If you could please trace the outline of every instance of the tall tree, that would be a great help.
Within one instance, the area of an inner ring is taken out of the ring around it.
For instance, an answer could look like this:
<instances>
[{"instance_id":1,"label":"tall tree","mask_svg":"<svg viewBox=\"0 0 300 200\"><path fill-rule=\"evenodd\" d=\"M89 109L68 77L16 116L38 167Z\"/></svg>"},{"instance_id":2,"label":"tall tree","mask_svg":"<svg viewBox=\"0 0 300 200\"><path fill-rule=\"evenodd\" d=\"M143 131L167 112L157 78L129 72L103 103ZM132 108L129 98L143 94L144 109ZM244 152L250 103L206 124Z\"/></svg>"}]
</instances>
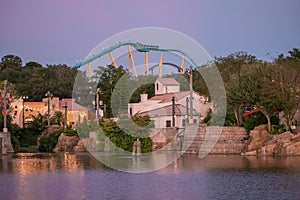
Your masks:
<instances>
[{"instance_id":1,"label":"tall tree","mask_svg":"<svg viewBox=\"0 0 300 200\"><path fill-rule=\"evenodd\" d=\"M229 102L242 105L250 105L255 107L266 117L268 124L268 131L271 132L271 117L277 113L281 107L280 95L272 85L274 83L270 79L270 71L272 71L272 68L269 64L260 64L254 65L241 71L240 77L235 76L231 77L231 87L229 87L227 93Z\"/></svg>"},{"instance_id":2,"label":"tall tree","mask_svg":"<svg viewBox=\"0 0 300 200\"><path fill-rule=\"evenodd\" d=\"M300 51L294 48L292 51L289 51L289 55L286 57L281 56L276 59L272 68L272 73L268 81L272 81L272 87L276 88L275 92L279 93L278 98L280 99L282 107L283 115L285 119L285 126L286 130L290 130L291 126L291 123L296 112L300 107Z\"/></svg>"},{"instance_id":3,"label":"tall tree","mask_svg":"<svg viewBox=\"0 0 300 200\"><path fill-rule=\"evenodd\" d=\"M2 57L0 65L0 71L11 68L21 68L22 66L22 60L19 56L13 55L7 55L3 57Z\"/></svg>"},{"instance_id":4,"label":"tall tree","mask_svg":"<svg viewBox=\"0 0 300 200\"><path fill-rule=\"evenodd\" d=\"M117 68L111 65L109 65L105 68L106 67L97 67L99 68L95 70L95 77L98 81L98 83L97 87L100 88L100 98L106 106L106 113L104 113L105 117L113 117L113 115L111 105L111 97L114 89L119 80L126 72L123 68L124 67L120 66Z\"/></svg>"}]
</instances>

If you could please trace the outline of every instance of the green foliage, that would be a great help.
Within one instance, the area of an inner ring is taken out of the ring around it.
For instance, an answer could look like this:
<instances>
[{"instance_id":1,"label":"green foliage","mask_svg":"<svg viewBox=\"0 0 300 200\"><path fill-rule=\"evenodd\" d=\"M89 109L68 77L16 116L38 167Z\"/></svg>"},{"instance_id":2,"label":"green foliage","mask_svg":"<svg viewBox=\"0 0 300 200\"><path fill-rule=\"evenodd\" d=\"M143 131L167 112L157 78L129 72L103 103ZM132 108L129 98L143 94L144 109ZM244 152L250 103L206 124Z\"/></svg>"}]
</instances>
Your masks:
<instances>
[{"instance_id":1,"label":"green foliage","mask_svg":"<svg viewBox=\"0 0 300 200\"><path fill-rule=\"evenodd\" d=\"M100 88L101 92L100 94L100 98L106 106L106 112L104 113L104 117L108 117L109 118L113 117L113 115L111 106L111 97L114 89L119 80L126 72L123 68L124 67L120 66L117 68L111 65L110 65L105 68L103 67L98 67L97 71L95 69L96 77L99 80L97 88Z\"/></svg>"},{"instance_id":2,"label":"green foliage","mask_svg":"<svg viewBox=\"0 0 300 200\"><path fill-rule=\"evenodd\" d=\"M247 133L251 133L249 132L255 128L255 127L260 125L268 123L267 122L267 121L265 117L262 113L258 112L258 113L253 114L243 118L244 124L244 128L246 129Z\"/></svg>"},{"instance_id":3,"label":"green foliage","mask_svg":"<svg viewBox=\"0 0 300 200\"><path fill-rule=\"evenodd\" d=\"M257 126L265 124L269 123L268 122L266 118L261 112L258 112L243 118L244 122L244 127L248 133L252 130ZM274 116L272 117L271 118L271 123L277 125L279 124L279 120L278 116Z\"/></svg>"},{"instance_id":4,"label":"green foliage","mask_svg":"<svg viewBox=\"0 0 300 200\"><path fill-rule=\"evenodd\" d=\"M284 132L285 130L286 132L284 124L279 124L281 125L273 125L272 128L272 132L270 133L275 134L279 134Z\"/></svg>"},{"instance_id":5,"label":"green foliage","mask_svg":"<svg viewBox=\"0 0 300 200\"><path fill-rule=\"evenodd\" d=\"M79 123L76 124L76 129L78 133L79 137L83 138L87 138L89 137L89 133L92 132L93 132L99 129L99 126L97 122L93 121L88 121L86 117L85 116L82 123L77 122Z\"/></svg>"},{"instance_id":6,"label":"green foliage","mask_svg":"<svg viewBox=\"0 0 300 200\"><path fill-rule=\"evenodd\" d=\"M131 90L129 91L134 91L130 98L130 103L136 103L140 101L140 94L144 93L148 93L148 98L154 97L155 93L154 83L157 77L157 76L150 75L148 76L139 77L138 79L130 79L129 89L130 88ZM137 88L135 87L140 86Z\"/></svg>"},{"instance_id":7,"label":"green foliage","mask_svg":"<svg viewBox=\"0 0 300 200\"><path fill-rule=\"evenodd\" d=\"M31 118L33 119L28 125L28 127L32 130L40 132L40 133L47 128L48 124L47 117L46 115L43 115L39 113L37 116L33 116L32 114Z\"/></svg>"},{"instance_id":8,"label":"green foliage","mask_svg":"<svg viewBox=\"0 0 300 200\"><path fill-rule=\"evenodd\" d=\"M101 121L100 123L102 130L98 132L98 139L108 137L113 144L117 147L126 151L132 151L134 142L138 138L140 138L141 144L141 148L143 153L152 152L152 141L149 137L149 130L153 125L149 117L144 117L134 116L132 120L128 119L122 119L117 123L111 120L105 121ZM129 127L134 129L132 132ZM127 129L125 126L127 123Z\"/></svg>"},{"instance_id":9,"label":"green foliage","mask_svg":"<svg viewBox=\"0 0 300 200\"><path fill-rule=\"evenodd\" d=\"M51 125L60 125L58 126L62 127L64 120L64 114L62 112L58 111L57 110L54 114L54 115L51 119Z\"/></svg>"},{"instance_id":10,"label":"green foliage","mask_svg":"<svg viewBox=\"0 0 300 200\"><path fill-rule=\"evenodd\" d=\"M22 64L22 60L19 56L11 55L7 55L3 57L2 57L0 65L0 71L2 71L8 69L17 69L21 68Z\"/></svg>"},{"instance_id":11,"label":"green foliage","mask_svg":"<svg viewBox=\"0 0 300 200\"><path fill-rule=\"evenodd\" d=\"M69 128L68 129L62 130L61 131L67 136L78 136L78 134L77 130L76 130Z\"/></svg>"},{"instance_id":12,"label":"green foliage","mask_svg":"<svg viewBox=\"0 0 300 200\"><path fill-rule=\"evenodd\" d=\"M61 130L56 131L40 139L40 143L38 147L38 150L42 152L52 152L56 145L57 145L59 136L63 133L64 133L68 136L72 136L77 135L77 131L70 129L65 130L61 129Z\"/></svg>"},{"instance_id":13,"label":"green foliage","mask_svg":"<svg viewBox=\"0 0 300 200\"><path fill-rule=\"evenodd\" d=\"M56 145L57 145L58 139L58 138L62 132L63 131L59 130L46 136L41 138L40 141L40 145L39 143L38 150L41 152L52 152Z\"/></svg>"},{"instance_id":14,"label":"green foliage","mask_svg":"<svg viewBox=\"0 0 300 200\"><path fill-rule=\"evenodd\" d=\"M13 55L5 55L0 63L0 80L7 80L11 83L15 84L18 96L25 95L29 97L28 101L41 101L47 91L51 91L53 95L57 96L61 98L68 98L72 97L73 86L78 70L61 64L59 65L47 65L46 67L42 67L42 65L36 62L27 62L25 66L22 66L22 61L20 57Z\"/></svg>"},{"instance_id":15,"label":"green foliage","mask_svg":"<svg viewBox=\"0 0 300 200\"><path fill-rule=\"evenodd\" d=\"M26 153L37 153L38 151L37 147L35 146L30 146L26 147L20 147L17 152Z\"/></svg>"},{"instance_id":16,"label":"green foliage","mask_svg":"<svg viewBox=\"0 0 300 200\"><path fill-rule=\"evenodd\" d=\"M206 123L208 124L206 125L217 125L224 126L222 125L227 126L236 126L236 121L233 113L231 112L227 112L226 115L224 124L221 124L222 120L223 122L224 116L217 116L219 115L214 116L214 121L212 121L212 116L213 114L211 110L210 110L206 117L204 118L203 122Z\"/></svg>"},{"instance_id":17,"label":"green foliage","mask_svg":"<svg viewBox=\"0 0 300 200\"><path fill-rule=\"evenodd\" d=\"M20 134L17 135L17 137L20 143L20 146L23 147L33 146L37 146L37 139L40 134L40 132L38 130L30 128L22 128Z\"/></svg>"}]
</instances>

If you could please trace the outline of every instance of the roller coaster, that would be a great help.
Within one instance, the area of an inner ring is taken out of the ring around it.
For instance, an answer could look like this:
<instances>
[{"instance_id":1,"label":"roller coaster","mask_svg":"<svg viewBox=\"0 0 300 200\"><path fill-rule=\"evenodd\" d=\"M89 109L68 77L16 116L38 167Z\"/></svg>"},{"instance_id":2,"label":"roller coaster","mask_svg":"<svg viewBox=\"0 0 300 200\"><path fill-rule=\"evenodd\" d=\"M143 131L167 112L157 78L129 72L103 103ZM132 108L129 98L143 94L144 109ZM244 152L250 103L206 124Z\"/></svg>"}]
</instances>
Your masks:
<instances>
[{"instance_id":1,"label":"roller coaster","mask_svg":"<svg viewBox=\"0 0 300 200\"><path fill-rule=\"evenodd\" d=\"M115 60L114 59L112 53L114 50L124 46L128 46L128 56L130 65L129 72L133 74L133 69L135 74L133 75L138 76L135 64L132 53L131 48L132 47L136 49L136 51L144 53L144 75L145 75L149 74L148 59L148 52L161 52L160 60L159 64L151 67L150 70L153 70L154 67L158 67L158 76L161 77L162 75L162 66L165 65L170 65L177 68L182 73L184 73L184 62L185 58L195 67L197 66L196 62L192 59L192 57L185 52L178 49L171 49L161 48L157 45L148 45L133 41L121 41L101 51L101 52L95 55L93 55L78 63L73 67L75 68L79 68L85 65L88 65L89 74L91 77L92 71L92 70L90 66L90 63L97 59L98 59L107 54L109 55L111 63L114 67L118 67ZM176 65L171 63L164 63L163 61L163 57L165 52L169 52L179 54L181 54L182 58L181 65L179 66Z\"/></svg>"}]
</instances>

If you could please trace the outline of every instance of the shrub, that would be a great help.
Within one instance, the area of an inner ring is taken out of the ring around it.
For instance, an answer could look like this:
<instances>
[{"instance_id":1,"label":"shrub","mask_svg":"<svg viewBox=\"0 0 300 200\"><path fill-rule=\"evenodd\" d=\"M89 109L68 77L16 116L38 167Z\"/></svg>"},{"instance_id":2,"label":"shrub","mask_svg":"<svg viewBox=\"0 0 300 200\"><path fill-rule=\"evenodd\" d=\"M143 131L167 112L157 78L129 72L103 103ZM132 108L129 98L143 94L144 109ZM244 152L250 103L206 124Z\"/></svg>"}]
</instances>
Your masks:
<instances>
[{"instance_id":1,"label":"shrub","mask_svg":"<svg viewBox=\"0 0 300 200\"><path fill-rule=\"evenodd\" d=\"M58 140L58 138L63 131L61 130L57 130L59 131L56 131L52 133L47 136L43 137L40 139L40 143L38 149L39 151L44 152L53 152L53 150L57 144Z\"/></svg>"}]
</instances>

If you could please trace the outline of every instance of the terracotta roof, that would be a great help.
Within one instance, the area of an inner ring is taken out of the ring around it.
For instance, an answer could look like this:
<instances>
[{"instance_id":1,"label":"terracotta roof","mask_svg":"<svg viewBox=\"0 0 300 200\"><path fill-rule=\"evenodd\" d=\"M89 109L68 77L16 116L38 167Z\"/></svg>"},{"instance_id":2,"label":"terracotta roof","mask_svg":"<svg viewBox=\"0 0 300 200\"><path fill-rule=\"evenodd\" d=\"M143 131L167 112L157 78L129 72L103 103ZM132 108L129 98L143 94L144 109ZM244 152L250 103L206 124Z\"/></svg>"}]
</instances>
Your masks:
<instances>
[{"instance_id":1,"label":"terracotta roof","mask_svg":"<svg viewBox=\"0 0 300 200\"><path fill-rule=\"evenodd\" d=\"M152 110L141 112L140 111L139 115L143 116L147 115L151 117L160 116L168 116L172 115L172 105L167 105L169 106L160 107L162 108L157 108ZM176 104L175 107L175 115L178 116L185 116L186 114L186 107L179 104ZM193 110L193 115L200 115L194 108Z\"/></svg>"},{"instance_id":2,"label":"terracotta roof","mask_svg":"<svg viewBox=\"0 0 300 200\"><path fill-rule=\"evenodd\" d=\"M163 84L164 85L181 85L173 78L157 78L159 79L155 80Z\"/></svg>"}]
</instances>

